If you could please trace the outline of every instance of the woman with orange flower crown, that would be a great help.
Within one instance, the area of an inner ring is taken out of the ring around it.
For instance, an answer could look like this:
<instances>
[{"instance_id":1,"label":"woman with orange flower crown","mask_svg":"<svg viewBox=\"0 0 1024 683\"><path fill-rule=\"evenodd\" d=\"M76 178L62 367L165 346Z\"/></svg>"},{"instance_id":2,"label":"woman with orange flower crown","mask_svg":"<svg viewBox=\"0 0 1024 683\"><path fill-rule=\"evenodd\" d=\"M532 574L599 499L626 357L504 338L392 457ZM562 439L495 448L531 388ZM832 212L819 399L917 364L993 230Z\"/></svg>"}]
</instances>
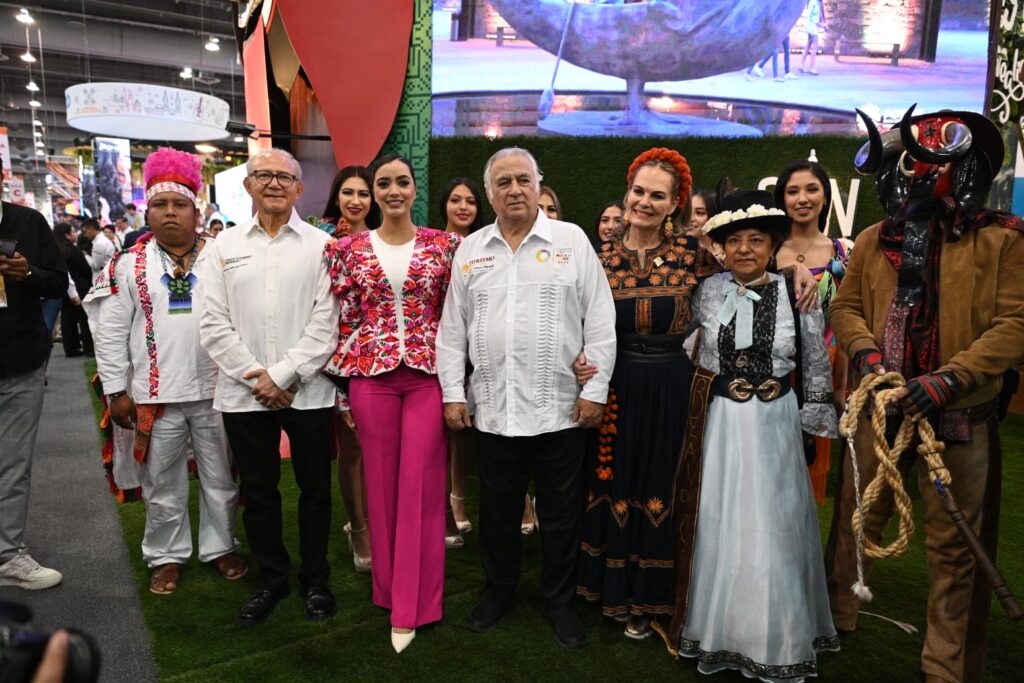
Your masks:
<instances>
[{"instance_id":1,"label":"woman with orange flower crown","mask_svg":"<svg viewBox=\"0 0 1024 683\"><path fill-rule=\"evenodd\" d=\"M673 478L685 427L684 418L692 365L681 347L690 317L690 296L699 283L694 273L698 243L682 233L683 212L691 191L691 173L685 158L676 151L658 147L641 154L628 169L623 238L602 244L599 255L615 299L618 350L595 461L591 464L586 518L581 551L578 593L591 600L601 600L604 615L626 622L625 636L639 640L650 635L652 619L670 614L673 605L674 547L670 506Z\"/></svg>"}]
</instances>

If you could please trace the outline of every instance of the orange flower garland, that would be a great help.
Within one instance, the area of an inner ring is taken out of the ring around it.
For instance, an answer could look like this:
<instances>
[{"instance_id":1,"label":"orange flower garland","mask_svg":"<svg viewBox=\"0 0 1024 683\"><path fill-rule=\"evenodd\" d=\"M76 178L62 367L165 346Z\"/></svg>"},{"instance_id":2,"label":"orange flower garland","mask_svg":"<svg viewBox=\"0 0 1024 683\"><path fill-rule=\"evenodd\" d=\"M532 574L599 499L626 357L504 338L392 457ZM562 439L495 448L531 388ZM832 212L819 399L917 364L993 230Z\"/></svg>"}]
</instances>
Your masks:
<instances>
[{"instance_id":1,"label":"orange flower garland","mask_svg":"<svg viewBox=\"0 0 1024 683\"><path fill-rule=\"evenodd\" d=\"M692 177L689 165L685 158L677 151L662 147L649 149L636 157L630 166L627 175L627 185L631 185L635 175L640 167L653 161L663 161L674 167L679 178L680 184L680 193L677 206L681 208L685 206L690 196L692 185Z\"/></svg>"},{"instance_id":2,"label":"orange flower garland","mask_svg":"<svg viewBox=\"0 0 1024 683\"><path fill-rule=\"evenodd\" d=\"M619 408L614 390L609 388L608 400L605 406L601 424L599 430L598 465L594 470L600 480L609 481L613 479L613 471L611 465L614 459L613 453L614 449L614 436L617 432L616 422Z\"/></svg>"}]
</instances>

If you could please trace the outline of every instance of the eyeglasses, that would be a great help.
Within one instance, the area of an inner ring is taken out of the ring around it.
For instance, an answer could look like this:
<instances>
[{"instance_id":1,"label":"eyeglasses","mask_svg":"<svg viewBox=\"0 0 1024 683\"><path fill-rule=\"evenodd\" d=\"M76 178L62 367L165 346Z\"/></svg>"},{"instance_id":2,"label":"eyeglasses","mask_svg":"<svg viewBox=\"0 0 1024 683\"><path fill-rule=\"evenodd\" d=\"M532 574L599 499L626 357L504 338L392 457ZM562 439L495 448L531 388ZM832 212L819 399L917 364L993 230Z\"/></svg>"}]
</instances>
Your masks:
<instances>
[{"instance_id":1,"label":"eyeglasses","mask_svg":"<svg viewBox=\"0 0 1024 683\"><path fill-rule=\"evenodd\" d=\"M250 175L259 185L268 185L276 178L280 187L287 188L291 186L298 178L291 174L281 172L277 173L266 171L257 171Z\"/></svg>"}]
</instances>

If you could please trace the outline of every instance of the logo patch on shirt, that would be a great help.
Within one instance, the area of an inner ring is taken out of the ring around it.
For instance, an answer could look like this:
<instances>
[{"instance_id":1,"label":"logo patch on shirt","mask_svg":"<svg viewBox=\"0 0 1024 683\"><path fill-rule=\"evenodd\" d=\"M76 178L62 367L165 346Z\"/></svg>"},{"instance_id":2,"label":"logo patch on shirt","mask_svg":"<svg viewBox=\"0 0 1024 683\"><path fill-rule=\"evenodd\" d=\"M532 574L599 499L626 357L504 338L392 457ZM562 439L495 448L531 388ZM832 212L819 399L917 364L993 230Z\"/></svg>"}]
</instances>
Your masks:
<instances>
[{"instance_id":1,"label":"logo patch on shirt","mask_svg":"<svg viewBox=\"0 0 1024 683\"><path fill-rule=\"evenodd\" d=\"M535 255L536 260L541 263L546 263L551 257L551 251L542 248L537 251Z\"/></svg>"},{"instance_id":2,"label":"logo patch on shirt","mask_svg":"<svg viewBox=\"0 0 1024 683\"><path fill-rule=\"evenodd\" d=\"M554 257L556 265L567 265L570 263L572 255L572 248L559 248L554 250Z\"/></svg>"}]
</instances>

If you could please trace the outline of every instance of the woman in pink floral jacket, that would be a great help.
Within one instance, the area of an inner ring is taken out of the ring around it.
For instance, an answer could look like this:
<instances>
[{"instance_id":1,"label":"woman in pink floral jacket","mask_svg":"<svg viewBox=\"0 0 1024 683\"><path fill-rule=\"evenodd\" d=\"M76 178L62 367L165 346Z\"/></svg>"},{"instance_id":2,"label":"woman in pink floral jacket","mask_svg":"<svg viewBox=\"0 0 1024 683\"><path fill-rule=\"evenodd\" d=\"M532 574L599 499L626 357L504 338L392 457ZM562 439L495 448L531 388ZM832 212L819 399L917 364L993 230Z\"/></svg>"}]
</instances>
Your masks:
<instances>
[{"instance_id":1,"label":"woman in pink floral jacket","mask_svg":"<svg viewBox=\"0 0 1024 683\"><path fill-rule=\"evenodd\" d=\"M353 418L362 443L368 503L374 603L391 611L392 644L399 653L412 641L417 626L440 620L443 591L447 436L442 415L441 391L436 375L435 339L450 275L452 260L460 239L456 234L414 226L410 211L417 192L411 163L397 155L387 155L373 164L373 192L384 217L379 229L350 236L328 245L326 252L335 293L341 306L339 346L324 370L330 375L350 379L348 394Z\"/></svg>"}]
</instances>

